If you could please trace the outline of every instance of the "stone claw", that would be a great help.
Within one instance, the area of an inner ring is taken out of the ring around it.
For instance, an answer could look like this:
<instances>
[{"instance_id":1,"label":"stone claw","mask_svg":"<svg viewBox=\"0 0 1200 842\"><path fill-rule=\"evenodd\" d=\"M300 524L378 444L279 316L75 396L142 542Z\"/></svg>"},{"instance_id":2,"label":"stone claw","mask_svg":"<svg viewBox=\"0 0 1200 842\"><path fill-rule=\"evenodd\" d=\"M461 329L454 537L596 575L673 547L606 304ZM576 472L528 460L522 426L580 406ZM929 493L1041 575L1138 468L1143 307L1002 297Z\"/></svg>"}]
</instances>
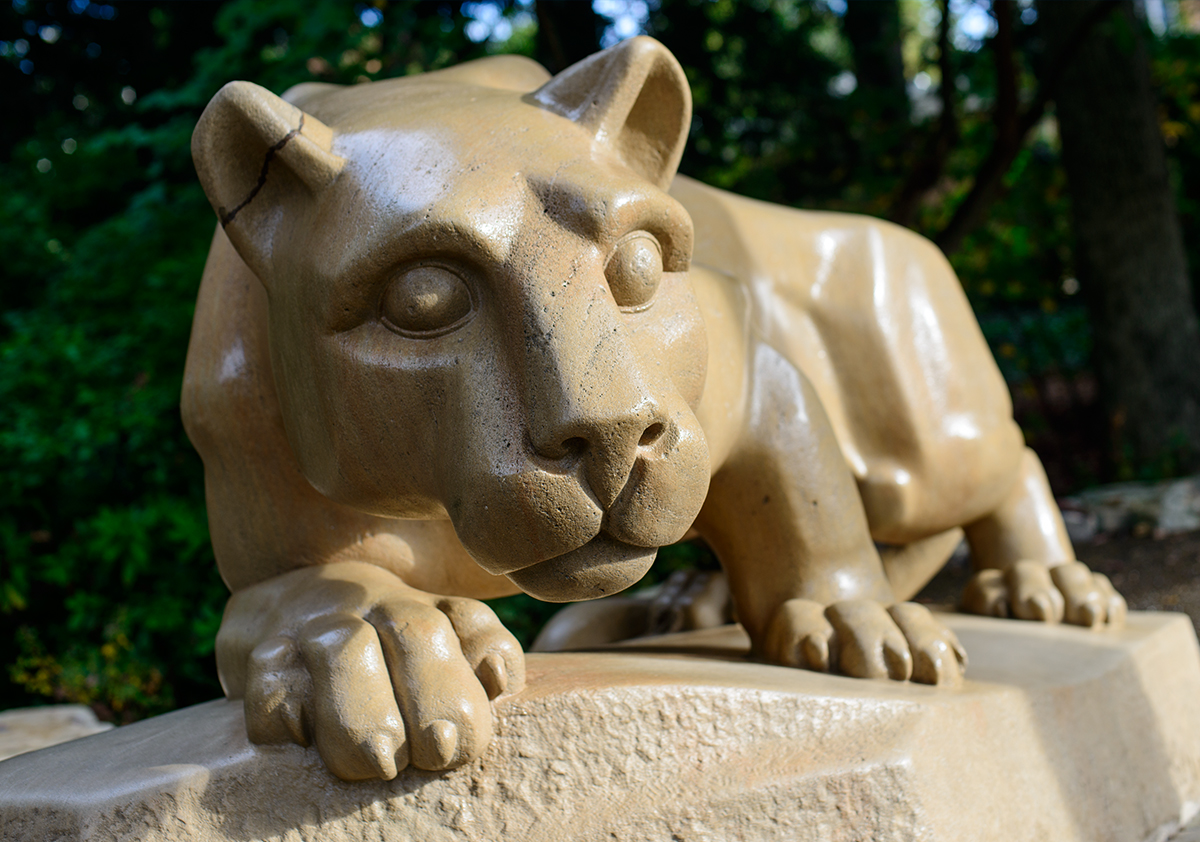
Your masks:
<instances>
[{"instance_id":1,"label":"stone claw","mask_svg":"<svg viewBox=\"0 0 1200 842\"><path fill-rule=\"evenodd\" d=\"M248 737L259 744L314 744L330 771L344 780L391 779L407 766L436 771L458 767L481 755L493 735L490 699L522 689L525 663L519 644L485 605L470 599L434 596L405 586L391 574L365 564L346 563L296 571L238 593L231 601L218 641L218 666L230 697L243 696ZM262 611L263 604L283 607L277 611Z\"/></svg>"},{"instance_id":2,"label":"stone claw","mask_svg":"<svg viewBox=\"0 0 1200 842\"><path fill-rule=\"evenodd\" d=\"M965 588L962 599L962 607L965 612L998 617L1012 617L1049 623L1064 622L1096 629L1103 627L1119 628L1123 626L1126 612L1126 603L1105 575L1091 572L1083 563L1076 561L1049 567L1039 562L1022 559L1006 570L987 569L977 572Z\"/></svg>"},{"instance_id":3,"label":"stone claw","mask_svg":"<svg viewBox=\"0 0 1200 842\"><path fill-rule=\"evenodd\" d=\"M781 605L768 629L762 653L768 661L782 665L865 678L885 678L955 686L961 683L967 656L955 635L934 618L927 609L914 603L901 603L886 609L879 603L868 600L846 600L826 607L810 600L791 599Z\"/></svg>"}]
</instances>

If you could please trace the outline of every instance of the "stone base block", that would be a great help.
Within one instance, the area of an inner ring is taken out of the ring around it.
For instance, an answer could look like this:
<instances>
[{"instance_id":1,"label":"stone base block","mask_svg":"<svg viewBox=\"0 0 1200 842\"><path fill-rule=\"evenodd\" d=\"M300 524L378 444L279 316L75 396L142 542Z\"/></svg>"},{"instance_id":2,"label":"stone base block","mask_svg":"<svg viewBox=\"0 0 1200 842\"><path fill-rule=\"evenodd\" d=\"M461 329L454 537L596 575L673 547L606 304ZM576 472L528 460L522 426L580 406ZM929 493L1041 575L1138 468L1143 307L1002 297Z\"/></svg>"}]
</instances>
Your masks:
<instances>
[{"instance_id":1,"label":"stone base block","mask_svg":"<svg viewBox=\"0 0 1200 842\"><path fill-rule=\"evenodd\" d=\"M484 758L446 775L407 770L394 782L348 784L329 776L313 749L248 745L239 703L214 702L0 762L0 836L7 840L109 839L170 840L952 840L1139 842L1200 807L1200 654L1191 622L1179 615L1134 613L1125 631L1113 633L948 615L970 656L967 683L956 690L880 681L859 681L745 662L746 638L737 627L663 637L602 652L529 655L529 689L497 705L497 734Z\"/></svg>"}]
</instances>

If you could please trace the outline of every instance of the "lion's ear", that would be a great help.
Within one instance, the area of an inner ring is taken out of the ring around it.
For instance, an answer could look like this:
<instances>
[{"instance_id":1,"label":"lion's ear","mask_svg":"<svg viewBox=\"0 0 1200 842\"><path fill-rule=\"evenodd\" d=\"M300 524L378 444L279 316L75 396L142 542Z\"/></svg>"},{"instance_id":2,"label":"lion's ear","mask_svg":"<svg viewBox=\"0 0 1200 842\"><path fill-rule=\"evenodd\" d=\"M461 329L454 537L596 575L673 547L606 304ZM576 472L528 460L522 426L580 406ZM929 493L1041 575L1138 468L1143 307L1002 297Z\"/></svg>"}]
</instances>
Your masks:
<instances>
[{"instance_id":1,"label":"lion's ear","mask_svg":"<svg viewBox=\"0 0 1200 842\"><path fill-rule=\"evenodd\" d=\"M336 178L346 160L332 153L333 131L326 125L258 85L242 81L226 84L214 97L202 115L192 137L192 157L203 188L236 250L260 279L269 284L271 251L275 232L285 212L303 207Z\"/></svg>"},{"instance_id":2,"label":"lion's ear","mask_svg":"<svg viewBox=\"0 0 1200 842\"><path fill-rule=\"evenodd\" d=\"M530 96L544 107L572 120L593 133L598 142L609 147L627 165L663 189L669 186L681 158L691 119L691 94L684 72L672 54L659 41L643 36L625 41L579 62L558 74Z\"/></svg>"}]
</instances>

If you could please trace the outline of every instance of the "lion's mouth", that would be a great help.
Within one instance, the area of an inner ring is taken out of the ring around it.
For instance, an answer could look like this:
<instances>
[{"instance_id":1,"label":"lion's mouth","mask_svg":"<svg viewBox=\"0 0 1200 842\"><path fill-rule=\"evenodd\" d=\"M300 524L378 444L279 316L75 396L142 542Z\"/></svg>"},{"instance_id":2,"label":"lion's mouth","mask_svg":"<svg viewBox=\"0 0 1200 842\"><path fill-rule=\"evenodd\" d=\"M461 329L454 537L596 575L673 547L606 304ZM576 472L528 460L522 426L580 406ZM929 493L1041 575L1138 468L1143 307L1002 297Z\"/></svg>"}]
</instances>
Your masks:
<instances>
[{"instance_id":1,"label":"lion's mouth","mask_svg":"<svg viewBox=\"0 0 1200 842\"><path fill-rule=\"evenodd\" d=\"M552 602L564 602L594 599L622 591L639 581L653 563L658 548L637 546L621 541L602 531L592 539L576 549L506 574L523 591L541 600Z\"/></svg>"}]
</instances>

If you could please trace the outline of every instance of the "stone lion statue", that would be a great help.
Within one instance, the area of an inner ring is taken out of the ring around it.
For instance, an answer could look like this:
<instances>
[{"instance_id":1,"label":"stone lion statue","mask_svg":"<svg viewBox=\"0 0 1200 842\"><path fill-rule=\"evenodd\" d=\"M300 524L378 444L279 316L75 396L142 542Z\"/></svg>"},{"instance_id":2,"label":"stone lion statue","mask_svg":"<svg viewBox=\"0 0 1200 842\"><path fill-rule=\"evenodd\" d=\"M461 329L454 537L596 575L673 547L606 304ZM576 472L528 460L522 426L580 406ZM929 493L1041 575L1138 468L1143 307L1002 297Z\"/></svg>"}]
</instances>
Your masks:
<instances>
[{"instance_id":1,"label":"stone lion statue","mask_svg":"<svg viewBox=\"0 0 1200 842\"><path fill-rule=\"evenodd\" d=\"M1094 627L1121 623L1125 605L1105 578L1076 561L1042 468L1013 421L1009 396L952 269L933 245L905 229L863 216L798 211L737 197L675 174L692 117L689 87L676 59L656 40L635 37L552 76L524 57L494 57L427 74L347 87L304 83L280 97L245 81L224 86L205 111L192 138L196 169L220 221L199 291L182 400L187 431L204 460L211 534L221 573L232 591L217 642L218 669L227 695L244 699L248 734L254 742L314 744L332 772L343 779L392 778L404 767L447 770L481 755L493 732L490 700L524 685L523 651L482 600L522 591L548 601L594 600L636 584L661 548L695 531L716 551L755 657L771 663L854 676L943 684L960 680L965 654L952 633L910 597L942 566L964 533L978 571L963 600L972 612Z\"/></svg>"}]
</instances>

